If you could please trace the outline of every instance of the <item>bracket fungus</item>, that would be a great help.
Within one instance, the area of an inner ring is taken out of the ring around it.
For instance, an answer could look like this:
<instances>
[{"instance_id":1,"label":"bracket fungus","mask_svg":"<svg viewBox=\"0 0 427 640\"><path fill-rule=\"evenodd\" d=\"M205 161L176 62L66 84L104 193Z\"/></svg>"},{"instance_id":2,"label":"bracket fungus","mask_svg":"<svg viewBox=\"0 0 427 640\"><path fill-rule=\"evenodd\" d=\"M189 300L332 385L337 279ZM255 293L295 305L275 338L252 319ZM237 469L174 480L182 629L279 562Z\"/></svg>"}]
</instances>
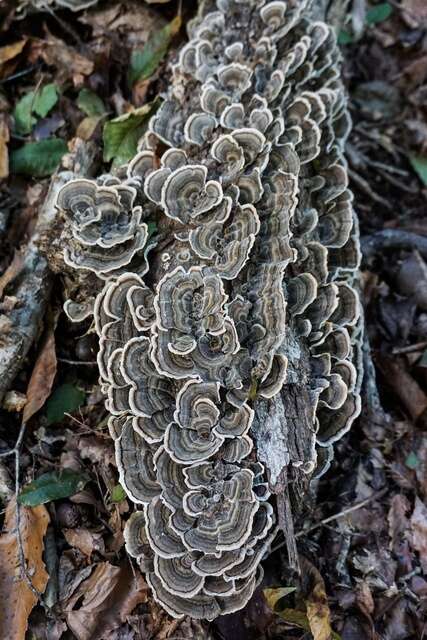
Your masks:
<instances>
[{"instance_id":1,"label":"bracket fungus","mask_svg":"<svg viewBox=\"0 0 427 640\"><path fill-rule=\"evenodd\" d=\"M129 264L137 252L142 250L147 243L148 233L147 225L142 220L142 206L134 206L137 194L136 189L129 185L99 186L93 180L77 179L68 183L60 190L57 200L57 207L69 221L70 238L64 251L64 260L69 266L94 272L102 279L108 279L111 275Z\"/></svg>"},{"instance_id":2,"label":"bracket fungus","mask_svg":"<svg viewBox=\"0 0 427 640\"><path fill-rule=\"evenodd\" d=\"M96 4L99 0L19 0L18 4L19 8L25 9L29 6L35 10L45 11L51 8L64 9L68 9L75 12L81 11L90 7Z\"/></svg>"},{"instance_id":3,"label":"bracket fungus","mask_svg":"<svg viewBox=\"0 0 427 640\"><path fill-rule=\"evenodd\" d=\"M73 181L61 189L56 206L64 215L65 262L74 268L95 272L100 288L93 310L100 345L98 363L122 483L130 499L141 507L128 520L125 535L127 549L145 572L155 598L171 615L211 619L244 607L262 576L261 562L277 532L275 501L284 478L309 478L326 470L332 455L331 445L348 430L360 411L362 317L356 282L360 257L357 220L353 210L343 149L350 125L340 73L340 57L333 30L324 23L312 20L308 0L216 0L214 10L202 12L190 25L190 39L171 68L172 79L166 100L151 120L134 159L115 177ZM158 234L149 242L147 220L155 220ZM87 315L86 309L74 308L77 321Z\"/></svg>"}]
</instances>

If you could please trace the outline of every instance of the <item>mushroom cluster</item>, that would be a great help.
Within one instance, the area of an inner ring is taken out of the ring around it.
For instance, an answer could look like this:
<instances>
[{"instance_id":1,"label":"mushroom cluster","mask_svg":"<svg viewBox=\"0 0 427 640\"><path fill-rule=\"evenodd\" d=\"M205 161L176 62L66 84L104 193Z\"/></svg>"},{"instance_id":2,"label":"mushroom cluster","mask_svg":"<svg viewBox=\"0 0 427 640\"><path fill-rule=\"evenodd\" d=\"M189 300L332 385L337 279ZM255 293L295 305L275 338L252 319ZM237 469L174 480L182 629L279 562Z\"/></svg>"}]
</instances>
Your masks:
<instances>
[{"instance_id":1,"label":"mushroom cluster","mask_svg":"<svg viewBox=\"0 0 427 640\"><path fill-rule=\"evenodd\" d=\"M93 308L100 344L98 362L122 484L132 501L141 506L128 521L125 533L127 551L137 559L159 603L172 615L211 619L244 607L261 577L261 563L276 532L269 463L261 464L253 434L257 406L288 395L291 383L302 385L310 424L306 452L288 462L308 474L323 472L331 456L331 444L348 430L360 410L362 319L356 285L360 257L358 233L343 151L350 124L340 73L340 58L332 28L311 19L308 0L216 0L216 10L203 13L191 24L189 41L173 65L170 93L150 122L136 155L119 177L71 181L59 194L58 207L64 214L69 236L64 260L75 268L94 271L104 283ZM155 215L159 235L148 266L148 216Z\"/></svg>"},{"instance_id":2,"label":"mushroom cluster","mask_svg":"<svg viewBox=\"0 0 427 640\"><path fill-rule=\"evenodd\" d=\"M99 185L94 181L83 179L69 181L59 192L57 200L57 207L69 221L70 237L64 251L64 262L74 268L92 271L99 277L105 280L129 269L129 265L137 253L142 251L147 244L148 234L148 227L142 220L143 211L141 206L134 206L137 193L135 188L126 184ZM147 265L142 273L148 269Z\"/></svg>"},{"instance_id":3,"label":"mushroom cluster","mask_svg":"<svg viewBox=\"0 0 427 640\"><path fill-rule=\"evenodd\" d=\"M18 5L19 9L30 7L36 10L45 11L54 8L62 9L65 8L77 12L88 8L96 4L99 0L19 0Z\"/></svg>"}]
</instances>

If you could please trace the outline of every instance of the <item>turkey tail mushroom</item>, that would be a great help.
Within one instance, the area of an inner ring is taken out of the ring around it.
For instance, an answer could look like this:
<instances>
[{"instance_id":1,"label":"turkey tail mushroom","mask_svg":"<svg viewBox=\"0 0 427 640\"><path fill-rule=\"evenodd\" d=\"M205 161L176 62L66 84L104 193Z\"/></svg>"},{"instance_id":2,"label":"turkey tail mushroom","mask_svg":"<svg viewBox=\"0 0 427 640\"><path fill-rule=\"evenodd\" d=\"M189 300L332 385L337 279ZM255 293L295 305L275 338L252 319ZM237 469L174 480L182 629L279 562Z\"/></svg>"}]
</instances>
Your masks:
<instances>
[{"instance_id":1,"label":"turkey tail mushroom","mask_svg":"<svg viewBox=\"0 0 427 640\"><path fill-rule=\"evenodd\" d=\"M340 73L340 56L332 28L312 20L308 0L215 0L215 10L200 14L190 25L190 40L171 67L172 79L167 97L151 120L134 159L116 176L74 181L62 188L56 203L64 218L65 262L74 268L94 271L103 285L94 305L95 326L99 337L98 363L122 484L131 500L141 506L128 521L125 533L126 547L145 573L157 601L172 615L211 619L244 607L262 576L260 564L277 532L275 497L287 472L307 478L325 471L332 457L332 444L348 430L360 411L362 318L357 286L360 255L357 219L353 210L343 149L350 125ZM148 223L155 219L160 235L149 241ZM88 312L67 303L67 309L79 318Z\"/></svg>"}]
</instances>

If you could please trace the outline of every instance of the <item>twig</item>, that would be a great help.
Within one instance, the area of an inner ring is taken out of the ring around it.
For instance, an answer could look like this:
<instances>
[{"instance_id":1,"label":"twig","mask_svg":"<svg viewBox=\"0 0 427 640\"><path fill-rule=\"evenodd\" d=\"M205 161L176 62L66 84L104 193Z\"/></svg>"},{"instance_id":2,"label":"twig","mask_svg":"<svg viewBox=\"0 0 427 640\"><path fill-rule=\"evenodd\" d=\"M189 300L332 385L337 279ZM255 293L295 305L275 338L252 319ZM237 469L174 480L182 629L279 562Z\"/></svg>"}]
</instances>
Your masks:
<instances>
[{"instance_id":1,"label":"twig","mask_svg":"<svg viewBox=\"0 0 427 640\"><path fill-rule=\"evenodd\" d=\"M354 170L349 170L349 176L352 181L362 190L375 202L385 207L387 209L391 211L392 207L388 201L375 192L366 180L358 173Z\"/></svg>"},{"instance_id":2,"label":"twig","mask_svg":"<svg viewBox=\"0 0 427 640\"><path fill-rule=\"evenodd\" d=\"M46 611L46 606L42 599L42 595L36 588L32 582L30 577L27 572L25 555L22 542L21 529L21 513L19 501L18 502L20 487L19 477L20 463L20 455L26 427L26 423L22 422L18 436L14 448L1 454L2 457L10 455L14 455L15 459L15 497L16 509L15 513L16 531L16 535L18 546L18 550L21 578L24 578L28 586L38 601Z\"/></svg>"},{"instance_id":3,"label":"twig","mask_svg":"<svg viewBox=\"0 0 427 640\"><path fill-rule=\"evenodd\" d=\"M315 530L329 523L347 515L365 506L375 500L378 499L387 493L388 488L384 488L366 499L358 503L322 520L308 528L295 533L295 539L303 537ZM271 553L283 547L286 543L286 540L273 547Z\"/></svg>"},{"instance_id":4,"label":"twig","mask_svg":"<svg viewBox=\"0 0 427 640\"><path fill-rule=\"evenodd\" d=\"M59 357L56 357L58 361L63 363L75 366L81 365L88 366L95 366L97 365L97 361L85 361L71 360Z\"/></svg>"},{"instance_id":5,"label":"twig","mask_svg":"<svg viewBox=\"0 0 427 640\"><path fill-rule=\"evenodd\" d=\"M0 85L14 80L20 78L33 72L34 71L36 71L41 68L41 64L35 64L21 71L15 73L1 80L0 81Z\"/></svg>"},{"instance_id":6,"label":"twig","mask_svg":"<svg viewBox=\"0 0 427 640\"><path fill-rule=\"evenodd\" d=\"M352 506L345 509L340 512L322 520L322 521L313 525L307 529L296 533L294 537L298 538L302 537L316 529L328 523L345 516L365 506L371 502L375 500L380 498L388 492L388 488L384 488L371 496L360 502Z\"/></svg>"},{"instance_id":7,"label":"twig","mask_svg":"<svg viewBox=\"0 0 427 640\"><path fill-rule=\"evenodd\" d=\"M74 28L57 15L46 3L42 5L43 10L50 14L58 23L61 27L67 34L71 36L78 45L85 50L87 48L83 42Z\"/></svg>"},{"instance_id":8,"label":"twig","mask_svg":"<svg viewBox=\"0 0 427 640\"><path fill-rule=\"evenodd\" d=\"M20 448L21 448L24 435L26 426L25 422L21 424L19 435L18 433L18 438L13 448L5 452L0 452L0 457L7 457L13 455L15 456L15 459L16 459L17 452L18 454L18 461L19 463ZM16 464L16 460L15 460L15 464Z\"/></svg>"},{"instance_id":9,"label":"twig","mask_svg":"<svg viewBox=\"0 0 427 640\"><path fill-rule=\"evenodd\" d=\"M427 346L427 341L423 341L418 343L406 346L407 347L397 347L393 348L392 353L395 355L411 353L421 351L421 350L426 348Z\"/></svg>"},{"instance_id":10,"label":"twig","mask_svg":"<svg viewBox=\"0 0 427 640\"><path fill-rule=\"evenodd\" d=\"M400 229L385 229L366 236L362 236L361 240L362 252L365 260L371 258L385 250L395 249L396 250L417 250L423 257L427 259L427 237Z\"/></svg>"}]
</instances>

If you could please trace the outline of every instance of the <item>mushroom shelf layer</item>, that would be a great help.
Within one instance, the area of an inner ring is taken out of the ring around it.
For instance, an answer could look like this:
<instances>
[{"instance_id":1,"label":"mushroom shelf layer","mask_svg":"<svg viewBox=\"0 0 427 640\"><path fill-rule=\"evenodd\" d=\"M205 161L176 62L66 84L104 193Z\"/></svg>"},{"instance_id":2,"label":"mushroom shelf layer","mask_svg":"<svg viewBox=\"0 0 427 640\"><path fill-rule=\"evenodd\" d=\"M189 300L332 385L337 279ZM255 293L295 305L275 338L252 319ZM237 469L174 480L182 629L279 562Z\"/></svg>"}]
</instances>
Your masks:
<instances>
[{"instance_id":1,"label":"mushroom shelf layer","mask_svg":"<svg viewBox=\"0 0 427 640\"><path fill-rule=\"evenodd\" d=\"M332 28L311 19L308 1L217 0L191 24L188 44L183 47L173 68L170 89L140 142L138 155L117 175L69 182L61 191L56 204L64 216L65 264L93 276L100 285L93 311L100 345L98 363L122 485L138 509L129 519L125 533L127 551L137 559L159 603L173 615L210 619L243 608L261 578L261 563L277 530L274 491L286 467L307 477L324 472L332 455L332 444L349 429L360 409L362 319L356 285L360 256L357 225L343 152L350 125L340 73L340 57ZM90 312L90 305L68 301L65 308L73 320L80 321ZM149 230L153 220L158 228L153 237Z\"/></svg>"}]
</instances>

